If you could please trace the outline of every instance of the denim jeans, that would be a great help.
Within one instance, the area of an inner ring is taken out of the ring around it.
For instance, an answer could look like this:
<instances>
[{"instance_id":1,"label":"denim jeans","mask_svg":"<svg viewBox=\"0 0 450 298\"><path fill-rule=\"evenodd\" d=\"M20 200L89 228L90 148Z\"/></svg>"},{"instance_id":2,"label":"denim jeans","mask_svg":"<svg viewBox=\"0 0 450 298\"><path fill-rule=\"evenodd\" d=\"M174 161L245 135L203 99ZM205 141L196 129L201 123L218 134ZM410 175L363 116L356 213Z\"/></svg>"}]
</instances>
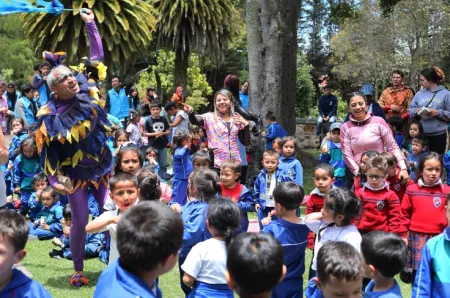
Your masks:
<instances>
[{"instance_id":1,"label":"denim jeans","mask_svg":"<svg viewBox=\"0 0 450 298\"><path fill-rule=\"evenodd\" d=\"M317 120L316 132L316 136L317 135L319 136L321 133L321 131L323 123L323 119L320 115ZM335 122L336 122L336 118L337 117L333 116L329 118L328 122L332 123Z\"/></svg>"},{"instance_id":2,"label":"denim jeans","mask_svg":"<svg viewBox=\"0 0 450 298\"><path fill-rule=\"evenodd\" d=\"M158 149L158 156L157 161L160 167L159 173L158 173L161 178L166 180L167 178L167 148L161 148L163 149Z\"/></svg>"}]
</instances>

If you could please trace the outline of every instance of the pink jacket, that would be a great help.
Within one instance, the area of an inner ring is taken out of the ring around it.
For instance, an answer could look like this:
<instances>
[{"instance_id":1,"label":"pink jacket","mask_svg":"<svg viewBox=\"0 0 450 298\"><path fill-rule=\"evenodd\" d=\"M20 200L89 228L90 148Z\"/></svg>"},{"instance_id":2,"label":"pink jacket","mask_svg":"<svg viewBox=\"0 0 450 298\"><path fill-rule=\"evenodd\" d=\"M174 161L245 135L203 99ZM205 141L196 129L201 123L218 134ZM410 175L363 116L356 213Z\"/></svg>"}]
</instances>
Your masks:
<instances>
[{"instance_id":1,"label":"pink jacket","mask_svg":"<svg viewBox=\"0 0 450 298\"><path fill-rule=\"evenodd\" d=\"M404 157L395 141L392 131L383 118L370 114L364 121L356 121L350 114L350 120L346 122L342 125L340 134L341 142L341 150L343 152L345 163L355 176L359 173L361 154L368 150L375 150L381 153L385 151L390 152L397 158L398 164L401 169L406 169Z\"/></svg>"}]
</instances>

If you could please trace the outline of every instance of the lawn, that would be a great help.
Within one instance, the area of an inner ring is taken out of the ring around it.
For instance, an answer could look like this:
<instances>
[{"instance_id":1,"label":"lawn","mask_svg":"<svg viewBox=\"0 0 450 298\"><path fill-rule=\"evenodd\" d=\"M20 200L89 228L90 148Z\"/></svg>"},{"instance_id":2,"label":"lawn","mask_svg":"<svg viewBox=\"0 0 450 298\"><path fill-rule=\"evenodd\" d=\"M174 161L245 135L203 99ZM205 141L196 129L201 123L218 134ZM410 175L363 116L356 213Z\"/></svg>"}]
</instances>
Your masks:
<instances>
[{"instance_id":1,"label":"lawn","mask_svg":"<svg viewBox=\"0 0 450 298\"><path fill-rule=\"evenodd\" d=\"M53 247L50 241L30 241L27 245L27 249L28 253L24 261L24 265L32 272L33 278L43 284L50 292L55 297L73 298L92 297L95 289L95 285L99 276L105 265L97 259L85 260L85 273L90 282L88 286L77 289L71 287L68 282L72 269L72 262L67 260L52 259L48 255L48 251ZM184 297L179 284L178 265L172 271L160 277L160 286L164 297L173 298ZM306 169L304 172L304 183L305 193L309 193L314 189L313 176L313 169ZM404 297L411 297L411 286L399 282ZM311 260L311 251L307 250L305 259L306 263L306 268L308 268ZM318 157L319 150L307 150L311 153ZM252 214L251 218L257 218ZM307 273L303 276L307 278ZM306 286L307 279L304 283ZM304 214L304 209L301 213Z\"/></svg>"}]
</instances>

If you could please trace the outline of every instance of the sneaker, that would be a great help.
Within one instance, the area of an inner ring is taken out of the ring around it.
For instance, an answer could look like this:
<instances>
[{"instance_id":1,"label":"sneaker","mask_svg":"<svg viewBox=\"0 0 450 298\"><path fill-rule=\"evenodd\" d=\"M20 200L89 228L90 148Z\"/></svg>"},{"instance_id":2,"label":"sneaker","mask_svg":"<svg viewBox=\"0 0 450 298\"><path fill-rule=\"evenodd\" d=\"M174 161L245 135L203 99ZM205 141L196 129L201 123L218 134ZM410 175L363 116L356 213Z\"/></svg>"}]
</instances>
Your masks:
<instances>
[{"instance_id":1,"label":"sneaker","mask_svg":"<svg viewBox=\"0 0 450 298\"><path fill-rule=\"evenodd\" d=\"M52 240L52 244L63 249L64 248L64 244L63 243L59 238L55 237Z\"/></svg>"},{"instance_id":2,"label":"sneaker","mask_svg":"<svg viewBox=\"0 0 450 298\"><path fill-rule=\"evenodd\" d=\"M85 277L84 276L81 272L77 271L72 276L69 281L72 286L76 287L80 287L89 283L88 279Z\"/></svg>"},{"instance_id":3,"label":"sneaker","mask_svg":"<svg viewBox=\"0 0 450 298\"><path fill-rule=\"evenodd\" d=\"M55 249L51 249L49 252L49 256L52 258L58 259L62 259L61 255L61 251Z\"/></svg>"}]
</instances>

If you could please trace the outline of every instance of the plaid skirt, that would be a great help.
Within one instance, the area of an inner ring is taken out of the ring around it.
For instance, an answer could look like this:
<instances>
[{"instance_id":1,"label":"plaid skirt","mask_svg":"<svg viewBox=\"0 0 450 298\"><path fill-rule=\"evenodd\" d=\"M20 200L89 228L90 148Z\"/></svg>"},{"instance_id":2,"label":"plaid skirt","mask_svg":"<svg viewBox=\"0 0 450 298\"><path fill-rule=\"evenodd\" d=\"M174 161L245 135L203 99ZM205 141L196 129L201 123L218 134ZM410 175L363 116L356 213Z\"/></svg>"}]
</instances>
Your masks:
<instances>
[{"instance_id":1,"label":"plaid skirt","mask_svg":"<svg viewBox=\"0 0 450 298\"><path fill-rule=\"evenodd\" d=\"M426 242L430 239L439 234L429 234L411 231L409 231L408 236L408 261L406 267L416 271L419 266L421 258L421 251Z\"/></svg>"}]
</instances>

